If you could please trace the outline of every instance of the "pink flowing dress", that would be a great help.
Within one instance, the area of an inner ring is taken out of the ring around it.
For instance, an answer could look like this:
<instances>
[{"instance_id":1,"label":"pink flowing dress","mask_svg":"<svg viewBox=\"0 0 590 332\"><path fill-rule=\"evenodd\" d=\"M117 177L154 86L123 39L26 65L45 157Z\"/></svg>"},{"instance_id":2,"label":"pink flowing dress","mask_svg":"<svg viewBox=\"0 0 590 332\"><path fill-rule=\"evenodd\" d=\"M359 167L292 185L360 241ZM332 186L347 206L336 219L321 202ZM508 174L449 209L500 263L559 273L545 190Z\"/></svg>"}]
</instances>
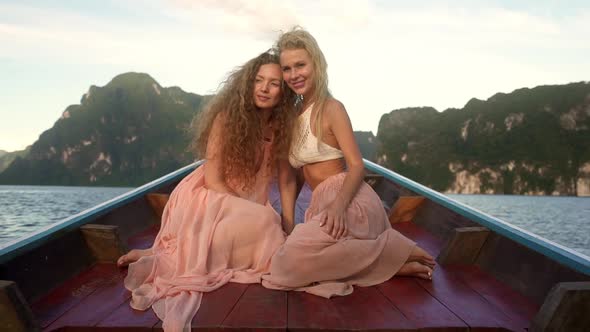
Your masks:
<instances>
[{"instance_id":1,"label":"pink flowing dress","mask_svg":"<svg viewBox=\"0 0 590 332\"><path fill-rule=\"evenodd\" d=\"M264 143L264 156L262 165L257 174L255 185L251 191L245 192L238 186L234 189L241 197L218 192L205 188L204 176L207 163L198 168L180 182L171 195L163 213L161 228L153 245L153 255L144 257L129 265L128 275L125 279L125 287L132 292L131 308L141 310L152 309L163 322L164 331L189 331L191 321L199 308L203 293L215 290L229 282L244 283L260 283L262 275L268 272L272 255L283 243L285 239L279 216L268 202L270 171L269 163L270 143Z\"/></svg>"},{"instance_id":2,"label":"pink flowing dress","mask_svg":"<svg viewBox=\"0 0 590 332\"><path fill-rule=\"evenodd\" d=\"M337 240L323 231L319 224L326 208L336 197L342 186L346 173L341 173L330 177L319 184L313 191L309 208L306 210L304 223L296 226L285 242L272 258L270 274L263 276L262 286L273 289L305 291L309 293L328 298L337 295L347 295L353 291L353 286L369 286L381 283L391 278L407 260L416 243L392 229L380 199L370 186L363 182L346 210L346 220L349 234L344 238Z\"/></svg>"}]
</instances>

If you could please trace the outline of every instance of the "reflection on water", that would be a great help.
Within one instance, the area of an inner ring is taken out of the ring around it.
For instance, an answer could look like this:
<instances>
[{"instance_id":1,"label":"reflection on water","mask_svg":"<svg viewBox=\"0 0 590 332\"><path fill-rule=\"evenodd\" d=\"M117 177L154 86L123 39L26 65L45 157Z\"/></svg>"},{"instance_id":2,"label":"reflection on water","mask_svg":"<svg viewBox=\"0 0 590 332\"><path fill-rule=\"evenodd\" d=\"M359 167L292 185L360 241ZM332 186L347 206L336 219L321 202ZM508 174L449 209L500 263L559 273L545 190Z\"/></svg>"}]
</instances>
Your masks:
<instances>
[{"instance_id":1,"label":"reflection on water","mask_svg":"<svg viewBox=\"0 0 590 332\"><path fill-rule=\"evenodd\" d=\"M567 197L533 196L497 195L447 195L456 200L538 235L573 249L590 257L590 197Z\"/></svg>"},{"instance_id":2,"label":"reflection on water","mask_svg":"<svg viewBox=\"0 0 590 332\"><path fill-rule=\"evenodd\" d=\"M0 186L0 247L7 242L23 236L33 231L78 213L89 208L133 189L129 188L85 187L30 186Z\"/></svg>"},{"instance_id":3,"label":"reflection on water","mask_svg":"<svg viewBox=\"0 0 590 332\"><path fill-rule=\"evenodd\" d=\"M531 232L590 256L590 198L570 197L529 196L487 195L449 195L449 197ZM131 190L133 188L77 187L34 186L0 186L0 247L7 242L68 217Z\"/></svg>"}]
</instances>

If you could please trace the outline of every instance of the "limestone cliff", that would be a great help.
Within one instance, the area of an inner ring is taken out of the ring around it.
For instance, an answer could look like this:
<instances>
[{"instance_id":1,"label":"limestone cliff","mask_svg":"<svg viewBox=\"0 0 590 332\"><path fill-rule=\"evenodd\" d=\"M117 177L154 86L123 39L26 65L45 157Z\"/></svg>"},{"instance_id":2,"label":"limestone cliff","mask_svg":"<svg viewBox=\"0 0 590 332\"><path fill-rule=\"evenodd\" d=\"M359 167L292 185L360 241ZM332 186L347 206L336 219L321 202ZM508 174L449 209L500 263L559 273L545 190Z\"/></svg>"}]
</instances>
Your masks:
<instances>
[{"instance_id":1,"label":"limestone cliff","mask_svg":"<svg viewBox=\"0 0 590 332\"><path fill-rule=\"evenodd\" d=\"M190 138L188 127L194 115L200 110L204 97L182 91L179 87L164 88L148 75L139 73L126 73L116 77L104 87L93 86L82 96L80 104L68 106L52 127L43 133L26 154L16 158L0 175L0 184L60 185L103 185L130 186L139 185L178 168L192 161L192 155L187 149Z\"/></svg>"},{"instance_id":2,"label":"limestone cliff","mask_svg":"<svg viewBox=\"0 0 590 332\"><path fill-rule=\"evenodd\" d=\"M508 94L499 93L485 101L472 99L461 109L448 109L440 113L432 108L411 108L395 110L381 117L377 137L381 143L378 153L378 162L400 173L437 190L452 193L470 193L590 196L590 82L581 82L564 85L542 86L531 89L520 89Z\"/></svg>"}]
</instances>

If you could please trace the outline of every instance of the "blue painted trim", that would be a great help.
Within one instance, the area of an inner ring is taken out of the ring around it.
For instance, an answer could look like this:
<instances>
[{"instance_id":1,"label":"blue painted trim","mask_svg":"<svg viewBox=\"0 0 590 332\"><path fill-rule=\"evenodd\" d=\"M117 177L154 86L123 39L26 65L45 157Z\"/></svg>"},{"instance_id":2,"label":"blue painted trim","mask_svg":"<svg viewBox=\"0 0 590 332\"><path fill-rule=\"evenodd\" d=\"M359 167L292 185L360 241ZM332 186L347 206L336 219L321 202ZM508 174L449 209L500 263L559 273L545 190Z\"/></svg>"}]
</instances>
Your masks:
<instances>
[{"instance_id":1,"label":"blue painted trim","mask_svg":"<svg viewBox=\"0 0 590 332\"><path fill-rule=\"evenodd\" d=\"M122 206L140 198L147 194L176 181L183 178L204 162L202 160L186 166L135 189L63 220L39 230L26 237L10 242L5 246L0 248L0 264L24 253L38 247L59 235L77 228L94 220Z\"/></svg>"},{"instance_id":2,"label":"blue painted trim","mask_svg":"<svg viewBox=\"0 0 590 332\"><path fill-rule=\"evenodd\" d=\"M439 204L493 231L545 256L586 275L590 275L590 257L584 255L576 252L566 247L534 234L454 200L440 193L396 173L390 170L365 159L364 162L366 169L382 175L389 180L402 186Z\"/></svg>"}]
</instances>

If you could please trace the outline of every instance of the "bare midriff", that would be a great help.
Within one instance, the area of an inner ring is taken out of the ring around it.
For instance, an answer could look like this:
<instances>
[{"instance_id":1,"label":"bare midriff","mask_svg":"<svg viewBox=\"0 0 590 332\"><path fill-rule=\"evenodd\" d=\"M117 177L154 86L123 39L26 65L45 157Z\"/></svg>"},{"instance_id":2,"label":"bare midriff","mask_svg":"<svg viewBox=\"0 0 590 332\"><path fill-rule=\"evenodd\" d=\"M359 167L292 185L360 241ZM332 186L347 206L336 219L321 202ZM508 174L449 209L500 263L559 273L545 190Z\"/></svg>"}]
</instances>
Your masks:
<instances>
[{"instance_id":1,"label":"bare midriff","mask_svg":"<svg viewBox=\"0 0 590 332\"><path fill-rule=\"evenodd\" d=\"M322 182L331 176L336 175L345 171L346 167L345 161L342 157L338 159L330 160L315 163L311 164L306 164L303 168L303 172L305 180L311 188L313 190Z\"/></svg>"}]
</instances>

